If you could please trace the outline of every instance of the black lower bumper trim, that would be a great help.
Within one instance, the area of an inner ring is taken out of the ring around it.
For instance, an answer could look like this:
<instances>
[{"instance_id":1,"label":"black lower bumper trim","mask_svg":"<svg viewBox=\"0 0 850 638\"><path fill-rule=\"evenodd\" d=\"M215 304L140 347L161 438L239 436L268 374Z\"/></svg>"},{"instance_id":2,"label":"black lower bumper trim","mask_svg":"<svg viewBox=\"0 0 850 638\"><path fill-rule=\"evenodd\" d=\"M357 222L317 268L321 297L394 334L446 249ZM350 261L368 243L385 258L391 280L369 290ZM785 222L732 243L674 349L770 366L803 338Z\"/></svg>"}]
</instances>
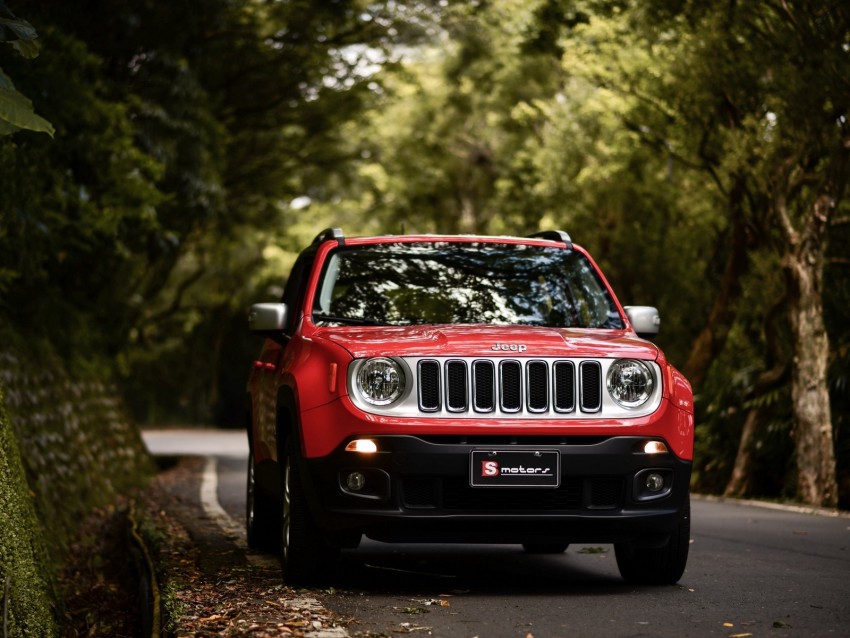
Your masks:
<instances>
[{"instance_id":1,"label":"black lower bumper trim","mask_svg":"<svg viewBox=\"0 0 850 638\"><path fill-rule=\"evenodd\" d=\"M470 455L480 444L424 440L414 436L375 437L380 452L368 455L346 452L342 448L328 457L306 461L303 468L310 507L319 524L329 532L359 532L377 540L419 542L488 542L497 543L566 541L571 542L617 542L630 539L646 544L662 542L679 523L688 493L691 464L670 454L650 455L642 453L644 437L597 438L544 446L546 450L557 450L561 457L558 488L530 487L481 488L470 485ZM672 482L657 501L638 493L635 477L655 468ZM521 437L512 445L527 446ZM352 472L361 475L349 481Z\"/></svg>"}]
</instances>

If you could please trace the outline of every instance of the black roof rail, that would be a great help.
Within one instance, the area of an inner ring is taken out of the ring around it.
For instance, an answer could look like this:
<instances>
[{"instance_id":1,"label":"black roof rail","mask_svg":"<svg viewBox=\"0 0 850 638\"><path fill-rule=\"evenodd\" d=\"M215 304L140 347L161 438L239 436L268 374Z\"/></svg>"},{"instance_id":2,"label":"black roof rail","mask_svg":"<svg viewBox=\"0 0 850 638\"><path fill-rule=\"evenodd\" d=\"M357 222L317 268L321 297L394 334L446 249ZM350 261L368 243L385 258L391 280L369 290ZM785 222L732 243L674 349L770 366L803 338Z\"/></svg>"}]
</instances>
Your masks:
<instances>
[{"instance_id":1,"label":"black roof rail","mask_svg":"<svg viewBox=\"0 0 850 638\"><path fill-rule=\"evenodd\" d=\"M327 228L318 234L314 239L312 243L317 244L330 240L336 240L340 245L344 245L344 234L341 228Z\"/></svg>"},{"instance_id":2,"label":"black roof rail","mask_svg":"<svg viewBox=\"0 0 850 638\"><path fill-rule=\"evenodd\" d=\"M568 233L562 230L546 230L533 233L527 236L530 238L537 238L555 241L563 242L568 248L572 248L572 241Z\"/></svg>"}]
</instances>

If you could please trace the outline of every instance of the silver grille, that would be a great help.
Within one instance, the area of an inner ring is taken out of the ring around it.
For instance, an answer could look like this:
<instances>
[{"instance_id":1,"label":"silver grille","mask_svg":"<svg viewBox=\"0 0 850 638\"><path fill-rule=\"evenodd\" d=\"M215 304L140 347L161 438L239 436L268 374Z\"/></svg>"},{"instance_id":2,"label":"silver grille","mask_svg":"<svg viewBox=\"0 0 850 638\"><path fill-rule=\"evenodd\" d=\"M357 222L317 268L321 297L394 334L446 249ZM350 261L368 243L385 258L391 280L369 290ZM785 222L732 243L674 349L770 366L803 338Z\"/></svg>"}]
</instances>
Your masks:
<instances>
[{"instance_id":1,"label":"silver grille","mask_svg":"<svg viewBox=\"0 0 850 638\"><path fill-rule=\"evenodd\" d=\"M523 411L531 414L556 413L566 414L574 412L595 413L602 408L602 368L598 361L582 361L577 364L568 360L497 360L481 359L473 361L424 359L417 363L418 406L422 412L438 412L444 410L454 413L466 412L515 414Z\"/></svg>"}]
</instances>

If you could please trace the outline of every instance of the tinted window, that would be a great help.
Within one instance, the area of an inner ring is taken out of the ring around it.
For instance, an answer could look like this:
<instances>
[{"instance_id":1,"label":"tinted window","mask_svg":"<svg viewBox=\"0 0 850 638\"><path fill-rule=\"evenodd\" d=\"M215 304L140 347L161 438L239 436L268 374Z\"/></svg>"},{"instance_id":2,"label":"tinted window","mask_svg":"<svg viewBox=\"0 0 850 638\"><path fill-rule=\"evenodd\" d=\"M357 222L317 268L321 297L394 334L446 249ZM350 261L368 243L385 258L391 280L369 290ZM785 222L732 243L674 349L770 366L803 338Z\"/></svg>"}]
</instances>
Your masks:
<instances>
[{"instance_id":1,"label":"tinted window","mask_svg":"<svg viewBox=\"0 0 850 638\"><path fill-rule=\"evenodd\" d=\"M579 253L562 248L486 243L399 243L340 248L333 252L326 264L313 309L315 322L327 324L363 323L368 324L484 324L606 328L622 328L622 322L611 299L588 260Z\"/></svg>"},{"instance_id":2,"label":"tinted window","mask_svg":"<svg viewBox=\"0 0 850 638\"><path fill-rule=\"evenodd\" d=\"M294 264L286 283L281 301L289 306L288 320L286 328L286 333L291 333L302 309L303 301L307 286L307 280L314 264L316 253L315 249L309 249L301 253Z\"/></svg>"}]
</instances>

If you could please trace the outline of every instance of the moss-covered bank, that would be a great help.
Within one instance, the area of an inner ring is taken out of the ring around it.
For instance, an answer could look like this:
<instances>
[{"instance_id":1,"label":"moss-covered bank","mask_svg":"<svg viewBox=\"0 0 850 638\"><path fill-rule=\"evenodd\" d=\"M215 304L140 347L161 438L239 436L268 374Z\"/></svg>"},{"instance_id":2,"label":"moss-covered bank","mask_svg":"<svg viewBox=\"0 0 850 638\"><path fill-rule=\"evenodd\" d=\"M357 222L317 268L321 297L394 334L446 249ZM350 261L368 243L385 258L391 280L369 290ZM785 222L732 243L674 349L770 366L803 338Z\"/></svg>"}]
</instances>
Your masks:
<instances>
[{"instance_id":1,"label":"moss-covered bank","mask_svg":"<svg viewBox=\"0 0 850 638\"><path fill-rule=\"evenodd\" d=\"M59 634L62 602L56 598L55 576L64 561L79 524L92 509L114 501L115 497L143 484L153 469L137 428L128 419L113 385L90 374L84 380L68 373L59 358L47 351L32 355L23 350L0 343L0 517L0 594L9 616L7 636L50 636ZM7 578L10 586L7 598L3 593Z\"/></svg>"},{"instance_id":2,"label":"moss-covered bank","mask_svg":"<svg viewBox=\"0 0 850 638\"><path fill-rule=\"evenodd\" d=\"M54 615L54 594L52 586L52 569L44 548L44 540L24 473L17 441L6 411L2 382L0 382L0 519L3 523L0 527L0 593L8 636L50 636L55 634L57 627Z\"/></svg>"}]
</instances>

